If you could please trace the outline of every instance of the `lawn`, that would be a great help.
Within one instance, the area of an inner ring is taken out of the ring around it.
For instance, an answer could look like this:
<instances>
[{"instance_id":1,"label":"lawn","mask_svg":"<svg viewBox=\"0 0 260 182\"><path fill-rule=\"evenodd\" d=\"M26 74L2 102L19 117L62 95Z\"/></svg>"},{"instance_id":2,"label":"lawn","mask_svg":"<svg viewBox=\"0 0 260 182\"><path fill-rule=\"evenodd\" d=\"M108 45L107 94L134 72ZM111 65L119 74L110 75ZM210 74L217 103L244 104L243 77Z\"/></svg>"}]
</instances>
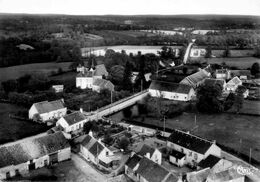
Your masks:
<instances>
[{"instance_id":1,"label":"lawn","mask_svg":"<svg viewBox=\"0 0 260 182\"><path fill-rule=\"evenodd\" d=\"M19 139L37 134L48 130L49 127L40 124L27 121L23 121L9 118L9 114L11 113L25 110L25 108L10 104L0 103L0 144L1 144Z\"/></svg>"},{"instance_id":2,"label":"lawn","mask_svg":"<svg viewBox=\"0 0 260 182\"><path fill-rule=\"evenodd\" d=\"M184 130L189 130L193 133L202 137L206 138L210 140L215 140L219 143L234 149L243 153L249 155L250 148L252 148L252 156L260 162L260 123L259 121L260 117L243 115L229 114L225 113L221 114L211 114L213 115L205 114L198 114L196 117L196 123L197 127L195 127L195 123L194 119L196 114L190 113L185 113L181 115L171 119L167 119L166 123L166 127L170 128L174 128ZM159 119L153 118L145 118L144 122L147 123L152 124L163 127L163 122L160 122ZM111 116L111 120L120 121L123 117L122 111ZM137 119L134 119L141 122L141 118Z\"/></svg>"},{"instance_id":3,"label":"lawn","mask_svg":"<svg viewBox=\"0 0 260 182\"><path fill-rule=\"evenodd\" d=\"M53 63L42 63L28 64L16 66L0 68L0 82L5 81L11 79L16 79L26 74L33 74L38 73L49 74L53 71L57 71L61 67L63 71L65 71L69 70L69 65L70 67L71 62L56 63L52 62Z\"/></svg>"},{"instance_id":4,"label":"lawn","mask_svg":"<svg viewBox=\"0 0 260 182\"><path fill-rule=\"evenodd\" d=\"M256 62L258 62L260 65L260 60L259 58L251 57L239 57L237 58L191 58L191 61L195 61L206 62L210 64L222 64L223 62L227 64L229 66L234 66L240 69L244 69L251 68L252 64Z\"/></svg>"}]
</instances>

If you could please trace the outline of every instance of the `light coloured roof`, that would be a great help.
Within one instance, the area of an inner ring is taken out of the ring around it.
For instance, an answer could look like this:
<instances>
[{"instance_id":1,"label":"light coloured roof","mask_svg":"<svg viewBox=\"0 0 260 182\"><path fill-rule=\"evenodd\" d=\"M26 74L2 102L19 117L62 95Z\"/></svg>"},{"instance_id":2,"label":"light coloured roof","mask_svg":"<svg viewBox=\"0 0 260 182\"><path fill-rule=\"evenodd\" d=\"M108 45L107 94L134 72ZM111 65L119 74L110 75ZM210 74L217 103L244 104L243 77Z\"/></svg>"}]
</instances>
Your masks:
<instances>
[{"instance_id":1,"label":"light coloured roof","mask_svg":"<svg viewBox=\"0 0 260 182\"><path fill-rule=\"evenodd\" d=\"M110 81L103 79L94 79L93 85L99 86L101 89L105 89L114 90L114 86Z\"/></svg>"},{"instance_id":2,"label":"light coloured roof","mask_svg":"<svg viewBox=\"0 0 260 182\"><path fill-rule=\"evenodd\" d=\"M57 100L53 101L50 102L46 101L45 101L32 104L36 107L36 108L39 114L48 113L52 111L55 111L60 109L65 108L64 105L64 104L62 100Z\"/></svg>"},{"instance_id":3,"label":"light coloured roof","mask_svg":"<svg viewBox=\"0 0 260 182\"><path fill-rule=\"evenodd\" d=\"M32 137L25 140L21 140L21 142L16 142L13 144L5 145L1 147L0 148L0 168L3 167L12 165L16 165L27 162L27 161L41 157L57 151L60 150L70 147L69 143L68 142L61 131L56 133L42 136L38 137Z\"/></svg>"},{"instance_id":4,"label":"light coloured roof","mask_svg":"<svg viewBox=\"0 0 260 182\"><path fill-rule=\"evenodd\" d=\"M237 76L233 78L227 83L227 86L232 85L242 85L242 82Z\"/></svg>"},{"instance_id":5,"label":"light coloured roof","mask_svg":"<svg viewBox=\"0 0 260 182\"><path fill-rule=\"evenodd\" d=\"M228 168L230 169L217 173L210 174L208 178L214 180L216 182L221 182L234 180L239 178L244 177L243 175L239 174L235 168Z\"/></svg>"},{"instance_id":6,"label":"light coloured roof","mask_svg":"<svg viewBox=\"0 0 260 182\"><path fill-rule=\"evenodd\" d=\"M204 79L209 78L210 74L210 73L203 69L201 69L201 70L193 74L188 76L181 81L180 83L183 84L189 85L193 87L194 88L196 88L196 86L198 83L203 81Z\"/></svg>"},{"instance_id":7,"label":"light coloured roof","mask_svg":"<svg viewBox=\"0 0 260 182\"><path fill-rule=\"evenodd\" d=\"M199 182L206 181L206 180L210 173L210 169L208 168L198 171L195 171L188 174L187 173L187 177L188 181L193 182Z\"/></svg>"}]
</instances>

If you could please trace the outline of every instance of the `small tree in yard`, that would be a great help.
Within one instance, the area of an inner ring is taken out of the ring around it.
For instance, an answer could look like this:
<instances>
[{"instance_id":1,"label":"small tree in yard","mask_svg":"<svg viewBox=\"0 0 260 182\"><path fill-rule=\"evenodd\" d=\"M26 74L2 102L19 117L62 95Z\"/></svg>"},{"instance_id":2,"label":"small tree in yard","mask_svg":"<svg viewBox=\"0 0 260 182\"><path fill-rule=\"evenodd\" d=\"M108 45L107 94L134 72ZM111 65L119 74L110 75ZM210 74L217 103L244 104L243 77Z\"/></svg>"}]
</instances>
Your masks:
<instances>
[{"instance_id":1,"label":"small tree in yard","mask_svg":"<svg viewBox=\"0 0 260 182\"><path fill-rule=\"evenodd\" d=\"M253 64L250 71L251 71L251 74L255 76L257 74L260 72L260 68L259 63L257 63L257 62Z\"/></svg>"},{"instance_id":2,"label":"small tree in yard","mask_svg":"<svg viewBox=\"0 0 260 182\"><path fill-rule=\"evenodd\" d=\"M118 144L119 148L125 150L123 151L127 150L130 143L129 139L127 137L123 137L119 140Z\"/></svg>"},{"instance_id":3,"label":"small tree in yard","mask_svg":"<svg viewBox=\"0 0 260 182\"><path fill-rule=\"evenodd\" d=\"M36 122L39 121L41 121L41 118L39 114L37 112L35 115L34 113L32 120Z\"/></svg>"},{"instance_id":4,"label":"small tree in yard","mask_svg":"<svg viewBox=\"0 0 260 182\"><path fill-rule=\"evenodd\" d=\"M244 97L242 92L237 92L236 96L235 94L234 104L233 105L236 110L237 113L239 113L243 106L244 101Z\"/></svg>"},{"instance_id":5,"label":"small tree in yard","mask_svg":"<svg viewBox=\"0 0 260 182\"><path fill-rule=\"evenodd\" d=\"M205 59L206 58L210 58L212 55L212 50L211 46L207 46L206 51Z\"/></svg>"},{"instance_id":6,"label":"small tree in yard","mask_svg":"<svg viewBox=\"0 0 260 182\"><path fill-rule=\"evenodd\" d=\"M230 50L228 45L224 51L223 56L224 57L230 57Z\"/></svg>"},{"instance_id":7,"label":"small tree in yard","mask_svg":"<svg viewBox=\"0 0 260 182\"><path fill-rule=\"evenodd\" d=\"M88 134L92 127L92 122L90 121L88 122L86 122L83 127L83 132L86 134Z\"/></svg>"}]
</instances>

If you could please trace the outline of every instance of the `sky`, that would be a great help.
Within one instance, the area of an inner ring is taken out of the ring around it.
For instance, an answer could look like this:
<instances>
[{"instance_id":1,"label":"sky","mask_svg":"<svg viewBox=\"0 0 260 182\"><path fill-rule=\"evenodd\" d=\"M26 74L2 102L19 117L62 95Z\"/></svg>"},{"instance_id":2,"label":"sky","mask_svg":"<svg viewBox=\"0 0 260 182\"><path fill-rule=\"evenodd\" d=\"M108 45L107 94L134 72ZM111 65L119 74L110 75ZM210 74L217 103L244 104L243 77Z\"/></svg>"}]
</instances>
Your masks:
<instances>
[{"instance_id":1,"label":"sky","mask_svg":"<svg viewBox=\"0 0 260 182\"><path fill-rule=\"evenodd\" d=\"M260 16L260 0L0 0L0 13L17 13L40 14L59 14L82 15L105 15L109 14L120 15L131 15L154 14L168 15L185 14L217 14L240 15L256 15Z\"/></svg>"}]
</instances>

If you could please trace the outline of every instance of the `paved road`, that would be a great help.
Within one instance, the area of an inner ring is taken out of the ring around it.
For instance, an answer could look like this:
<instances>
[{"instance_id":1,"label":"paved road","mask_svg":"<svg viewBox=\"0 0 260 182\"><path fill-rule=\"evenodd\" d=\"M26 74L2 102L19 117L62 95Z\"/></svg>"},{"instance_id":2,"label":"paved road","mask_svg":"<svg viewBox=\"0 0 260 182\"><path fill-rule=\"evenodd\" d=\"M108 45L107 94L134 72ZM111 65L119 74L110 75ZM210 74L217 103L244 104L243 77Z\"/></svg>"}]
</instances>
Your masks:
<instances>
[{"instance_id":1,"label":"paved road","mask_svg":"<svg viewBox=\"0 0 260 182\"><path fill-rule=\"evenodd\" d=\"M77 169L84 173L87 180L87 181L92 182L103 182L107 180L106 177L99 172L91 166L89 164L76 154L72 153L71 156L71 158L75 165Z\"/></svg>"}]
</instances>

